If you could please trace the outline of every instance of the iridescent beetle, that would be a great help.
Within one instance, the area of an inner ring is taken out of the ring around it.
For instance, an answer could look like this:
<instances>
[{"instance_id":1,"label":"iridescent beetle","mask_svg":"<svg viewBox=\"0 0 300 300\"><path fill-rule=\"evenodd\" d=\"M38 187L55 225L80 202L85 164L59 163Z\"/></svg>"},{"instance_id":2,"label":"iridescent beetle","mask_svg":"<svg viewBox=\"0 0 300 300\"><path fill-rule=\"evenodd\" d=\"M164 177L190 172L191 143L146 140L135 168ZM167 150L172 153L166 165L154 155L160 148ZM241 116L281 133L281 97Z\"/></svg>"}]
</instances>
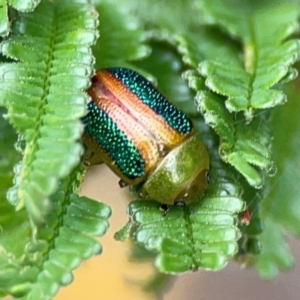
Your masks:
<instances>
[{"instance_id":1,"label":"iridescent beetle","mask_svg":"<svg viewBox=\"0 0 300 300\"><path fill-rule=\"evenodd\" d=\"M88 104L88 114L84 117L85 131L84 141L90 153L92 152L108 165L111 170L121 178L120 186L131 185L138 187L139 196L144 199L152 199L164 204L185 205L199 198L208 184L209 155L205 146L197 137L191 121L162 95L151 83L135 71L124 68L109 68L98 70L92 80L92 85L87 91L93 100Z\"/></svg>"}]
</instances>

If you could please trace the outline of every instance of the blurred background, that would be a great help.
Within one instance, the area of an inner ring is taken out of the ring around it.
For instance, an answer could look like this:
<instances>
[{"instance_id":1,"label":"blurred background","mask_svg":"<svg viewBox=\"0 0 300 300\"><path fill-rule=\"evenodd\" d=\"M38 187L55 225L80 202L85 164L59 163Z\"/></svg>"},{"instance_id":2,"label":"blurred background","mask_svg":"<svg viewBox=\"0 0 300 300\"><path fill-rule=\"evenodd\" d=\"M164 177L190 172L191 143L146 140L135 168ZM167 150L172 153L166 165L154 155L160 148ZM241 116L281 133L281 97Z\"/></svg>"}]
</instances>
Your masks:
<instances>
[{"instance_id":1,"label":"blurred background","mask_svg":"<svg viewBox=\"0 0 300 300\"><path fill-rule=\"evenodd\" d=\"M106 203L112 207L113 213L109 220L110 228L106 235L100 239L103 249L103 253L84 262L74 273L74 282L69 286L60 290L54 300L79 300L83 299L96 300L103 299L108 300L123 299L121 300L150 299L179 300L183 299L194 300L235 300L239 299L248 300L264 299L281 300L296 300L300 298L300 266L296 263L293 269L285 273L281 273L276 279L269 281L260 279L255 269L242 269L234 262L230 262L226 268L218 272L213 272L201 270L194 273L190 273L179 276L165 276L157 273L153 264L153 260L149 259L144 262L136 261L132 258L132 245L127 242L119 242L113 239L113 234L125 225L128 219L126 211L127 204L130 199L130 195L127 189L120 189L118 185L118 178L104 165L90 168L88 172L82 187L82 194ZM288 241L296 260L300 262L300 241L289 236Z\"/></svg>"}]
</instances>

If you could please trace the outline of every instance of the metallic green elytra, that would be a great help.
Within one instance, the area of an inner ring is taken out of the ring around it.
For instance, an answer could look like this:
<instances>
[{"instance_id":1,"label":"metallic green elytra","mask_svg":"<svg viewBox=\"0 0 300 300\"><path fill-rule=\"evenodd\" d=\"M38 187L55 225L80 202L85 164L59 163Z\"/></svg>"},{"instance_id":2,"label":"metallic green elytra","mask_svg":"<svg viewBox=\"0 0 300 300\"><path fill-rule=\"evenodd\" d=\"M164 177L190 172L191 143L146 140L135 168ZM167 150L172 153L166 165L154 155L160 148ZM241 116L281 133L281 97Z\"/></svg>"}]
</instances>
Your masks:
<instances>
[{"instance_id":1,"label":"metallic green elytra","mask_svg":"<svg viewBox=\"0 0 300 300\"><path fill-rule=\"evenodd\" d=\"M89 152L95 155L90 159L94 161L100 160L104 162L121 178L121 182L138 187L139 194L142 198L155 200L161 203L183 205L199 199L207 185L209 164L209 157L206 147L196 136L192 123L184 113L179 110L164 97L150 82L135 71L123 68L109 68L98 70L92 80L91 86L87 91L92 100L88 105L88 113L83 120L85 127L84 141Z\"/></svg>"}]
</instances>

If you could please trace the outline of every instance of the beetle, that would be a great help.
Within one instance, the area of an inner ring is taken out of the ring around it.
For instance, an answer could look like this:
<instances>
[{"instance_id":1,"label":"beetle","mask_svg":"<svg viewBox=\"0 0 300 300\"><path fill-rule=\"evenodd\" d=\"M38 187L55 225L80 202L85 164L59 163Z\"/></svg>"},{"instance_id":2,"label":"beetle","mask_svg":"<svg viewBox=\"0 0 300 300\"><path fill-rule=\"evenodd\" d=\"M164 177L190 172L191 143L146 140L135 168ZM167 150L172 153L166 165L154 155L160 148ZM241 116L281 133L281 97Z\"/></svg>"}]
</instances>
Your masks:
<instances>
[{"instance_id":1,"label":"beetle","mask_svg":"<svg viewBox=\"0 0 300 300\"><path fill-rule=\"evenodd\" d=\"M197 136L191 120L175 106L145 78L137 72L126 68L117 67L98 70L92 79L91 85L87 91L92 100L88 104L88 114L82 119L85 126L84 142L89 152L102 161L120 178L120 186L132 185L138 192L140 198L155 200L163 204L181 206L193 202L202 195L208 183L209 155L206 147Z\"/></svg>"}]
</instances>

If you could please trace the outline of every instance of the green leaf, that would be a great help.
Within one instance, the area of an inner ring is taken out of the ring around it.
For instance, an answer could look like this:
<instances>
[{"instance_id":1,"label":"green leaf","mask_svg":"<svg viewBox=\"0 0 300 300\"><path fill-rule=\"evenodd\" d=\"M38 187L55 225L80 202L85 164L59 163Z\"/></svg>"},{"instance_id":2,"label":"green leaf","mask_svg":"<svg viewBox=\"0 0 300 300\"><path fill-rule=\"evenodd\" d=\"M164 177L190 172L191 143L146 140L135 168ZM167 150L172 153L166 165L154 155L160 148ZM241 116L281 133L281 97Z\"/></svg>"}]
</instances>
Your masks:
<instances>
[{"instance_id":1,"label":"green leaf","mask_svg":"<svg viewBox=\"0 0 300 300\"><path fill-rule=\"evenodd\" d=\"M121 6L123 10L129 11L131 13L133 12L141 21L149 26L151 31L158 26L166 31L171 32L184 32L183 28L186 28L192 23L196 24L201 21L195 13L194 7L189 0L185 1L179 0L174 0L172 3L172 7L170 7L170 3L163 1L157 2L155 4L151 1L126 0L121 3L117 0L107 0L106 2L112 3L112 4L117 6ZM168 18L165 16L168 15Z\"/></svg>"},{"instance_id":2,"label":"green leaf","mask_svg":"<svg viewBox=\"0 0 300 300\"><path fill-rule=\"evenodd\" d=\"M6 190L11 185L12 175L11 168L21 155L16 151L12 151L13 145L16 139L16 135L9 124L2 117L3 108L1 109L0 128L0 174L1 178L0 187L0 295L12 294L16 297L24 296L28 299L50 299L57 291L60 285L68 285L73 279L71 271L79 265L81 261L101 251L101 245L92 237L104 235L108 227L107 219L112 212L107 206L84 197L79 197L73 194L66 196L72 192L74 184L78 186L80 181L78 177L78 170L74 171L73 178L61 185L59 191L51 197L51 212L47 216L44 224L37 227L29 223L26 210L15 212L14 208L5 200Z\"/></svg>"},{"instance_id":3,"label":"green leaf","mask_svg":"<svg viewBox=\"0 0 300 300\"><path fill-rule=\"evenodd\" d=\"M256 188L261 188L263 185L263 179L262 175L254 166L266 171L270 175L274 174L276 169L272 158L271 143L271 135L269 127L267 125L267 118L266 114L261 114L257 115L251 124L247 125L245 119L237 120L229 113L225 107L223 99L210 92L202 91L197 94L196 99L199 109L204 116L207 123L220 135L221 139L219 150L221 158L226 162L234 166L247 180L250 185Z\"/></svg>"},{"instance_id":4,"label":"green leaf","mask_svg":"<svg viewBox=\"0 0 300 300\"><path fill-rule=\"evenodd\" d=\"M203 24L202 16L191 3L199 6L200 1L173 1L171 10L168 2L161 2L156 5L147 1L136 1L132 0L122 4L136 13L140 22L145 24L152 38L167 41L176 48L183 62L189 69L184 76L189 82L190 87L196 91L198 103L204 114L206 122L220 135L220 154L223 159L233 165L247 179L250 184L258 188L263 186L265 173L273 174L275 170L271 146L272 137L268 112L255 113L255 109L268 108L285 100L286 96L279 89L278 82L284 82L295 78L296 73L290 65L297 60L299 51L298 40L283 41L294 31L298 13L297 2L268 1L264 2L226 1L222 3L210 3L206 1L202 3L201 11L206 18L207 25ZM260 249L259 234L263 229L260 213L261 200L264 196L264 191L257 192L244 183L245 199L251 212L250 224L244 228L239 227L243 234L240 244L241 249L256 255ZM164 84L160 83L167 68L158 60L163 59L163 51L158 55L157 47L154 47L153 55L146 61L139 64L158 79L158 84L168 94L176 84L174 80L164 80ZM139 224L131 221L124 230L122 238L127 237L129 228L134 232ZM246 120L239 114L230 114L228 109L231 101L234 110L243 110ZM164 239L168 240L168 237L156 237L158 246L152 246L157 250ZM208 92L209 84L216 85L216 89ZM200 76L196 67L200 63L200 74L205 77L206 81ZM211 22L221 26L222 33L216 26L211 26ZM179 97L175 95L169 98L176 102ZM241 107L234 107L235 102ZM211 92L215 92L224 96L217 95ZM143 240L142 244L149 245ZM251 125L247 123L252 119ZM215 150L210 147L210 152Z\"/></svg>"},{"instance_id":5,"label":"green leaf","mask_svg":"<svg viewBox=\"0 0 300 300\"><path fill-rule=\"evenodd\" d=\"M273 107L286 102L286 95L273 87L289 73L291 64L299 59L300 44L298 40L283 41L296 30L297 24L299 0L291 0L286 2L269 0L263 2L255 1L250 2L231 0L213 2L204 0L198 3L204 14L212 22L220 25L231 34L238 38L243 46L243 61L237 64L224 54L216 59L202 62L199 67L200 74L206 77L205 85L215 92L223 95L227 98L225 102L227 109L232 112L244 111L245 116L248 121L252 120L255 110Z\"/></svg>"},{"instance_id":6,"label":"green leaf","mask_svg":"<svg viewBox=\"0 0 300 300\"><path fill-rule=\"evenodd\" d=\"M238 250L237 241L240 237L240 233L237 227L237 214L246 208L244 203L241 199L242 187L236 182L235 171L227 167L219 161L217 153L212 150L214 143L211 136L211 132L204 135L202 127L202 137L204 141L211 146L211 183L204 197L194 204L184 207L169 206L167 213L160 210L160 204L155 202L138 200L130 203L129 208L130 221L126 226L126 231L131 226L131 235L135 241L143 245L148 249L157 252L156 265L160 271L167 273L179 273L202 268L213 270L217 270L223 268L226 264L228 258L234 256ZM202 125L198 122L198 128L201 129Z\"/></svg>"},{"instance_id":7,"label":"green leaf","mask_svg":"<svg viewBox=\"0 0 300 300\"><path fill-rule=\"evenodd\" d=\"M40 295L40 299L50 299L57 291L59 285L67 285L72 281L73 277L71 271L78 266L82 259L86 259L93 255L101 253L102 248L98 241L93 239L94 236L102 236L108 230L108 224L107 220L111 214L110 208L103 204L94 201L85 197L79 197L73 194L67 198L63 190L52 197L52 212L47 218L47 226L39 228L37 238L41 241L45 241L47 245L38 276L35 281L27 297L30 299L36 293ZM66 192L70 188L67 184L64 189ZM59 223L58 215L61 221ZM31 247L35 248L33 243ZM64 213L64 206L66 210Z\"/></svg>"},{"instance_id":8,"label":"green leaf","mask_svg":"<svg viewBox=\"0 0 300 300\"><path fill-rule=\"evenodd\" d=\"M42 1L39 0L8 0L7 3L16 9L23 12L28 12L34 10L37 5Z\"/></svg>"},{"instance_id":9,"label":"green leaf","mask_svg":"<svg viewBox=\"0 0 300 300\"><path fill-rule=\"evenodd\" d=\"M235 221L235 214L244 208L243 202L235 196L209 195L196 204L184 208L170 207L166 215L159 210L159 203L152 202L134 201L129 206L129 213L132 218L131 223L133 227L133 236L136 241L145 245L147 249L157 251L159 254L156 260L156 265L160 271L167 273L175 273L202 268L216 270L224 267L227 261L228 257L233 256L237 250L237 241L240 236ZM220 194L225 193L220 188Z\"/></svg>"},{"instance_id":10,"label":"green leaf","mask_svg":"<svg viewBox=\"0 0 300 300\"><path fill-rule=\"evenodd\" d=\"M179 0L173 0L171 9L169 2L165 1L154 3L150 1L144 1L129 0L122 2L122 7L125 6L125 9L132 11L139 17L140 22L146 25L148 35L153 39L166 41L173 45L181 56L184 63L190 67L196 68L200 61L210 58L214 58L226 54L230 56L231 59L239 61L235 53L237 47L233 44L228 45L228 36L217 30L205 25L202 16L196 9L192 0L183 1ZM109 2L113 2L119 6L121 2L112 0Z\"/></svg>"},{"instance_id":11,"label":"green leaf","mask_svg":"<svg viewBox=\"0 0 300 300\"><path fill-rule=\"evenodd\" d=\"M13 149L17 137L11 126L4 119L2 115L4 111L3 107L0 111L0 213L0 247L3 246L6 250L15 254L16 255L22 255L25 244L28 242L30 229L27 217L25 211L15 212L14 208L6 199L6 193L12 183L13 175L12 169L14 164L20 159L19 153ZM14 235L14 239L10 238ZM18 243L14 242L18 239Z\"/></svg>"},{"instance_id":12,"label":"green leaf","mask_svg":"<svg viewBox=\"0 0 300 300\"><path fill-rule=\"evenodd\" d=\"M13 14L13 10L8 6L12 6L15 9L21 12L28 12L33 11L38 4L39 4L40 0L0 0L0 36L7 36L9 33L11 28L10 27L11 18L14 19L10 16Z\"/></svg>"},{"instance_id":13,"label":"green leaf","mask_svg":"<svg viewBox=\"0 0 300 300\"><path fill-rule=\"evenodd\" d=\"M84 129L79 119L86 113L87 96L84 91L88 85L92 69L93 58L89 48L95 41L97 35L96 28L97 22L93 7L81 1L74 1L66 3L43 1L33 13L21 14L14 24L14 36L2 42L1 51L7 56L21 62L15 63L5 63L0 66L1 77L0 86L0 103L8 108L7 117L16 130L24 136L26 146L23 152L24 156L17 175L17 184L11 192L12 197L11 202L16 204L20 209L24 204L35 221L42 219L49 209L49 202L48 198L58 187L59 179L69 174L72 168L78 163L82 148L78 141ZM68 14L68 18L62 17ZM43 25L39 25L42 19Z\"/></svg>"},{"instance_id":14,"label":"green leaf","mask_svg":"<svg viewBox=\"0 0 300 300\"><path fill-rule=\"evenodd\" d=\"M300 221L300 213L298 208L299 202L298 196L300 192L298 177L299 163L300 159L299 154L299 143L296 137L300 131L300 124L298 114L298 107L300 110L299 99L299 93L298 80L295 86L289 85L289 102L283 107L276 109L273 116L272 123L274 130L274 158L276 159L278 168L278 176L269 179L269 192L264 203L264 213L272 216L275 220L283 225L296 235L300 236L300 230L298 225Z\"/></svg>"},{"instance_id":15,"label":"green leaf","mask_svg":"<svg viewBox=\"0 0 300 300\"><path fill-rule=\"evenodd\" d=\"M258 191L248 185L246 181L240 180L243 184L243 189L244 191L243 198L246 203L247 209L239 214L239 228L242 234L241 238L238 242L239 246L239 251L234 257L237 262L242 266L252 266L254 261L260 254L262 250L261 234L265 228L261 211L262 202L265 196L265 191L266 190L262 189Z\"/></svg>"},{"instance_id":16,"label":"green leaf","mask_svg":"<svg viewBox=\"0 0 300 300\"><path fill-rule=\"evenodd\" d=\"M1 0L0 3L0 36L4 36L8 35L10 28L8 16L8 8L6 2L6 0Z\"/></svg>"},{"instance_id":17,"label":"green leaf","mask_svg":"<svg viewBox=\"0 0 300 300\"><path fill-rule=\"evenodd\" d=\"M272 155L270 130L267 125L268 121L265 116L258 116L250 127L246 128L249 118L253 118L253 110L245 112L246 122L238 115L232 115L226 112L226 107L223 103L226 98L216 96L212 93L207 93L206 85L211 80L210 76L204 81L196 69L199 63L215 76L220 73L221 78L216 78L217 84L229 86L233 94L242 95L240 88L244 86L244 82L250 76L244 66L246 57L242 55L241 47L230 38L215 27L205 25L200 13L195 8L193 3L178 1L173 2L171 17L166 20L165 16L170 8L167 2L163 2L151 8L151 3L146 1L142 3L135 1L129 1L127 5L134 11L138 11L142 21L151 29L156 28L150 32L155 39L166 40L176 47L178 52L181 56L182 61L191 69L183 74L188 81L190 87L197 92L196 100L206 118L206 122L215 129L221 138L220 153L223 160L233 165L248 181L253 187L262 188L264 175L259 169L263 170L270 175L276 173ZM266 60L270 66L274 66L274 59L281 67L284 56L289 65L298 58L298 42L291 41L283 45L283 50L278 52L278 43L272 52L272 57L265 51ZM166 82L163 77L163 65L156 63L158 55L155 60L149 58L149 68L147 62L140 64L151 72L155 69L161 68L158 78ZM210 10L214 11L214 4L208 4L204 3L202 9L206 18L209 14ZM286 73L280 79L292 79L295 74L288 68ZM259 99L263 98L264 90L259 89L252 94ZM239 26L240 22L244 22L240 16L236 16L237 20L233 21L228 17L229 22L233 22L235 26ZM271 8L265 12L271 19L278 17ZM251 15L260 9L259 3L250 9ZM265 123L263 132L257 132L257 126L260 126ZM190 109L183 109L190 113L194 110L190 101ZM269 72L265 72L264 76L268 75L273 68L266 66ZM272 74L278 76L278 71L274 70ZM276 93L278 92L266 90L266 93ZM235 10L231 8L230 13L234 14ZM205 72L199 71L202 75L206 76ZM239 5L246 10L247 6ZM218 103L210 98L216 98ZM182 104L180 108L188 106ZM178 19L186 21L177 22ZM211 70L210 64L214 64ZM235 69L229 71L229 67ZM281 91L277 93L284 95ZM292 11L291 15L296 14ZM222 93L213 89L218 93Z\"/></svg>"},{"instance_id":18,"label":"green leaf","mask_svg":"<svg viewBox=\"0 0 300 300\"><path fill-rule=\"evenodd\" d=\"M272 123L274 130L274 156L277 162L278 170L278 176L268 179L268 192L262 207L262 213L266 220L266 227L262 235L262 256L257 257L255 264L262 277L271 279L276 276L280 269L286 269L291 267L293 263L293 258L287 245L282 236L287 234L286 230L298 236L300 235L299 226L300 219L299 206L299 195L300 191L298 178L299 162L299 150L298 140L294 137L299 135L300 128L300 124L298 116L299 100L299 89L297 81L296 86L289 85L289 102L283 107L277 108L273 116Z\"/></svg>"},{"instance_id":19,"label":"green leaf","mask_svg":"<svg viewBox=\"0 0 300 300\"><path fill-rule=\"evenodd\" d=\"M0 279L0 291L12 294L15 296L26 296L26 299L51 299L56 293L61 285L69 285L73 278L71 273L73 269L77 267L83 259L86 259L93 255L101 253L102 248L98 241L94 240L93 236L102 236L108 230L108 224L107 220L111 214L110 208L103 204L94 201L86 197L79 197L74 194L70 194L75 180L71 180L69 183L66 181L62 183L58 192L51 197L51 212L46 216L44 225L33 228L34 238L28 242L23 251L23 255L19 257L9 253L0 247L0 262L1 266ZM78 170L76 170L72 176L77 176ZM16 274L22 274L20 277Z\"/></svg>"},{"instance_id":20,"label":"green leaf","mask_svg":"<svg viewBox=\"0 0 300 300\"><path fill-rule=\"evenodd\" d=\"M286 270L292 267L294 263L294 259L290 250L283 237L286 233L277 221L269 217L267 217L265 221L265 227L263 232L260 238L261 239L262 247L261 254L255 258L255 265L261 277L265 279L271 279L278 275L279 269Z\"/></svg>"},{"instance_id":21,"label":"green leaf","mask_svg":"<svg viewBox=\"0 0 300 300\"><path fill-rule=\"evenodd\" d=\"M73 1L68 3L43 1L33 13L17 15L13 28L15 34L1 43L1 51L14 62L1 64L0 101L7 109L6 117L20 135L15 146L23 155L23 161L15 166L14 188L9 191L9 200L20 208L24 202L27 209L16 212L9 202L5 200L5 193L12 180L12 166L17 160L9 161L16 156L12 150L16 135L2 118L2 110L0 122L1 126L0 143L0 174L4 180L0 184L0 205L1 209L0 222L1 229L0 244L0 296L9 294L26 299L52 299L60 286L69 284L72 280L72 270L78 266L82 260L101 252L102 247L93 237L103 235L109 226L107 220L111 213L107 206L74 194L82 180L82 170L78 165L82 151L79 141L83 128L80 119L86 112L87 97L85 91L92 73L93 59L90 48L97 36L97 15L91 5L84 1Z\"/></svg>"},{"instance_id":22,"label":"green leaf","mask_svg":"<svg viewBox=\"0 0 300 300\"><path fill-rule=\"evenodd\" d=\"M185 113L190 116L194 116L197 115L196 109L193 101L194 95L187 85L184 79L178 75L183 71L183 64L181 63L179 55L172 49L174 48L162 43L151 43L152 51L151 55L147 58L140 62L135 63L140 69L145 70L155 77L155 83L157 83L157 87L163 94L168 95L171 102L176 102L176 106ZM149 79L153 81L153 77Z\"/></svg>"},{"instance_id":23,"label":"green leaf","mask_svg":"<svg viewBox=\"0 0 300 300\"><path fill-rule=\"evenodd\" d=\"M221 163L215 150L215 136L203 122L199 122L199 114L196 121L200 137L206 145L210 145L211 163L211 174L212 182L207 193L207 197L201 199L197 204L185 208L169 207L165 217L163 212L159 210L160 204L146 201L134 201L129 206L129 213L132 219L114 237L119 240L123 240L131 236L139 243L143 245L148 249L158 253L156 263L160 271L168 273L180 273L191 269L204 268L217 270L224 267L229 257L231 257L238 251L237 242L240 236L237 226L237 214L246 207L241 199L242 189L239 184L234 184L237 175L234 170ZM193 102L193 98L187 89L184 81L180 76L182 65L175 54L162 44L156 43L151 44L154 53L146 60L137 64L139 68L142 67L159 79L158 84L165 93L176 104L180 104L182 100ZM161 75L167 72L172 74L167 80Z\"/></svg>"},{"instance_id":24,"label":"green leaf","mask_svg":"<svg viewBox=\"0 0 300 300\"><path fill-rule=\"evenodd\" d=\"M297 72L291 66L299 57L299 42L292 37L299 14L299 0L238 1L234 0L216 1L177 0L170 2L98 0L95 5L100 15L100 38L93 49L97 67L120 66L138 69L142 74L157 78L158 86L168 98L195 119L198 134L209 149L211 164L211 184L204 197L188 208L170 207L167 213L160 211L159 204L151 202L132 202L129 207L130 220L117 237L123 240L130 236L142 246L152 251L159 270L168 273L179 273L200 268L219 270L232 257L254 263L263 277L271 279L279 270L289 268L293 260L283 238L288 230L299 235L297 172L297 112L295 101L287 111L275 110L274 121L270 123L268 108L284 102L287 96L281 91L281 84L295 78ZM110 208L75 194L82 177L82 169L77 166L82 151L79 141L82 130L80 119L85 113L87 98L84 91L88 85L94 61L90 50L97 36L97 13L87 0L51 1L43 0L32 13L24 14L17 11L33 10L38 1L12 1L8 12L6 1L0 8L0 33L8 34L9 24L13 19L12 34L1 43L1 50L8 58L0 67L0 105L7 108L7 119L20 134L15 147L25 156L18 165L19 155L13 150L16 134L0 118L0 285L0 297L9 294L26 299L51 299L60 286L68 285L72 280L72 271L84 259L101 252L102 246L91 237L106 233ZM275 159L278 163L279 177L266 180L265 175L274 172L273 154L271 147L273 136L271 125L275 128ZM9 191L10 204L4 197L12 179L12 167L15 163L15 187ZM27 209L15 212L11 202L20 208L24 203ZM197 112L197 108L203 113L206 125ZM192 101L196 93L197 107ZM248 185L263 188L258 191ZM153 52L146 59L151 47ZM270 184L266 189L264 181Z\"/></svg>"},{"instance_id":25,"label":"green leaf","mask_svg":"<svg viewBox=\"0 0 300 300\"><path fill-rule=\"evenodd\" d=\"M148 46L146 46L145 41L147 37L143 28L134 14L124 7L123 3L111 1L97 0L96 3L96 8L100 16L100 33L101 37L93 49L93 53L96 58L96 67L99 68L117 66L130 67L129 61L143 58L149 54L150 50Z\"/></svg>"}]
</instances>

